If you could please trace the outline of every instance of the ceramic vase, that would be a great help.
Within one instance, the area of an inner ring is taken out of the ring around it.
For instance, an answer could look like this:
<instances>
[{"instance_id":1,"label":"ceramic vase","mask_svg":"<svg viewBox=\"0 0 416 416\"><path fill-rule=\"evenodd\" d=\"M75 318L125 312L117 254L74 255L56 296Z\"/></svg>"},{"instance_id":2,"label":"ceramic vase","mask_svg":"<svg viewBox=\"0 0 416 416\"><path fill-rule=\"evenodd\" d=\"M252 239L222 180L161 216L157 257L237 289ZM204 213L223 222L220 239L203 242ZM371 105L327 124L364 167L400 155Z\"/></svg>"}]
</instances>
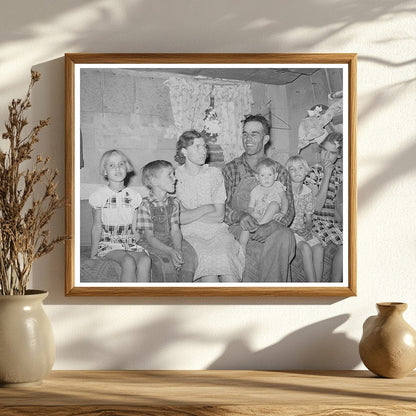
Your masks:
<instances>
[{"instance_id":1,"label":"ceramic vase","mask_svg":"<svg viewBox=\"0 0 416 416\"><path fill-rule=\"evenodd\" d=\"M55 346L51 324L44 310L42 302L47 297L48 293L44 291L28 290L25 295L0 295L0 387L28 386L39 384L49 373L52 368L55 358Z\"/></svg>"},{"instance_id":2,"label":"ceramic vase","mask_svg":"<svg viewBox=\"0 0 416 416\"><path fill-rule=\"evenodd\" d=\"M369 317L363 324L363 334L359 346L360 357L367 368L377 375L389 378L400 378L405 376L411 372L416 366L416 331L403 319L403 313L407 308L407 304L403 303L377 303L378 315Z\"/></svg>"}]
</instances>

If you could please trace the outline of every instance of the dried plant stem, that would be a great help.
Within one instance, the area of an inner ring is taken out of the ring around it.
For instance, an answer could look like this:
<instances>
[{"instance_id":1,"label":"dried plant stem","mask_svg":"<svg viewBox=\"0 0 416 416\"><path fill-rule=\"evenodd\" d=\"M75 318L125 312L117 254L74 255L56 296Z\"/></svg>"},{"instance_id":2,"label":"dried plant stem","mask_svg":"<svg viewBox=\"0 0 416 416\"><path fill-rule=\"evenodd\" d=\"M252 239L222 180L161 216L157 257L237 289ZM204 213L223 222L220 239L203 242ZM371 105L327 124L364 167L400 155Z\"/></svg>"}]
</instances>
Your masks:
<instances>
[{"instance_id":1,"label":"dried plant stem","mask_svg":"<svg viewBox=\"0 0 416 416\"><path fill-rule=\"evenodd\" d=\"M62 241L67 237L61 236L51 239L49 231L45 228L58 208L63 205L63 200L58 197L56 190L57 171L51 171L48 165L50 157L43 158L39 155L29 169L22 166L32 159L34 145L39 141L38 136L40 130L49 124L50 119L42 120L23 137L23 131L28 122L24 114L27 109L31 107L30 98L33 86L39 80L40 76L39 72L32 71L30 84L26 95L24 99L13 100L9 106L9 118L5 124L6 130L1 139L8 144L8 151L0 151L0 295L23 295L28 285L32 265L35 260L51 251L57 243Z\"/></svg>"}]
</instances>

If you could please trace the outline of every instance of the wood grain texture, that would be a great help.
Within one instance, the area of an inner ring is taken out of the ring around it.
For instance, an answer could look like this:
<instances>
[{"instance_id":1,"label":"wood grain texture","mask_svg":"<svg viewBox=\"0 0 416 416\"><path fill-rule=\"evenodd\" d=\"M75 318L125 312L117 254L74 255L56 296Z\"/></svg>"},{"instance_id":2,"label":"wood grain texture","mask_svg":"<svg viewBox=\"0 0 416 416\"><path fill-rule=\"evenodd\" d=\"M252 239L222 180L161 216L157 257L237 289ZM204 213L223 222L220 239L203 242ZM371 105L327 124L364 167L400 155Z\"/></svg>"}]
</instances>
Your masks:
<instances>
[{"instance_id":1,"label":"wood grain texture","mask_svg":"<svg viewBox=\"0 0 416 416\"><path fill-rule=\"evenodd\" d=\"M314 297L338 297L342 298L356 295L356 293L347 287L298 287L295 285L288 287L244 287L243 285L240 287L182 287L178 286L164 287L80 287L69 287L71 283L66 282L66 296L142 296L165 297L175 296L190 297L239 297L243 296L250 297L273 297L280 296L297 297L301 296ZM73 277L70 281L74 281Z\"/></svg>"},{"instance_id":2,"label":"wood grain texture","mask_svg":"<svg viewBox=\"0 0 416 416\"><path fill-rule=\"evenodd\" d=\"M271 415L303 416L314 415L328 416L341 415L399 415L404 416L416 414L416 372L403 379L385 379L376 377L367 371L307 371L303 372L277 371L234 371L55 371L38 387L7 389L0 389L0 414L11 415L148 415L242 415L246 416Z\"/></svg>"},{"instance_id":3,"label":"wood grain texture","mask_svg":"<svg viewBox=\"0 0 416 416\"><path fill-rule=\"evenodd\" d=\"M415 408L412 406L403 406L391 407L379 406L369 407L365 406L329 407L324 405L314 408L307 406L268 406L258 405L249 407L243 406L163 406L159 407L139 406L105 406L98 408L95 406L86 406L82 407L70 406L64 408L56 406L11 407L3 408L5 416L80 416L195 416L307 416L364 416L368 415L375 416L415 416Z\"/></svg>"},{"instance_id":4,"label":"wood grain texture","mask_svg":"<svg viewBox=\"0 0 416 416\"><path fill-rule=\"evenodd\" d=\"M175 53L163 54L99 54L87 53L81 54L65 53L66 107L66 167L65 171L66 197L66 234L73 237L75 232L75 198L74 168L75 127L75 87L74 82L75 68L77 64L142 64L147 63L162 64L264 64L346 64L349 70L348 81L349 131L348 144L349 166L349 194L348 225L349 234L348 249L348 259L349 271L347 287L334 286L314 287L301 287L295 283L289 287L269 286L248 287L242 284L237 287L182 287L177 284L167 287L97 287L76 287L75 282L75 246L73 238L66 241L66 271L65 296L143 296L164 297L168 296L219 297L267 297L286 296L335 297L348 297L357 295L356 274L356 145L356 67L357 56L353 53L291 54L258 54L254 53L238 54L179 54Z\"/></svg>"},{"instance_id":5,"label":"wood grain texture","mask_svg":"<svg viewBox=\"0 0 416 416\"><path fill-rule=\"evenodd\" d=\"M183 53L137 54L117 53L113 54L109 53L102 54L98 53L69 53L64 56L75 64L80 64L84 63L93 64L101 64L124 63L129 64L152 63L156 64L159 63L176 64L187 63L238 63L242 64L247 63L265 64L269 63L284 64L298 63L301 64L330 64L328 63L341 64L348 63L357 58L355 53L322 53L310 54L288 53L277 54L269 53L211 53L201 54Z\"/></svg>"},{"instance_id":6,"label":"wood grain texture","mask_svg":"<svg viewBox=\"0 0 416 416\"><path fill-rule=\"evenodd\" d=\"M355 54L349 61L349 77L348 81L349 95L349 99L348 103L349 107L348 118L349 127L348 148L349 173L348 182L348 236L349 234L348 243L348 256L349 274L348 278L350 291L355 295L357 294L357 283L356 279L357 273L357 233L356 229L357 203L357 181L356 177L357 173L356 150L357 94L357 58Z\"/></svg>"},{"instance_id":7,"label":"wood grain texture","mask_svg":"<svg viewBox=\"0 0 416 416\"><path fill-rule=\"evenodd\" d=\"M75 214L74 209L75 187L75 183L74 179L75 175L74 167L75 125L75 98L74 73L75 65L73 61L66 56L65 59L65 235L72 237L65 241L65 263L66 267L65 276L65 292L68 293L75 285L74 255L75 251L75 244L74 240L75 230Z\"/></svg>"}]
</instances>

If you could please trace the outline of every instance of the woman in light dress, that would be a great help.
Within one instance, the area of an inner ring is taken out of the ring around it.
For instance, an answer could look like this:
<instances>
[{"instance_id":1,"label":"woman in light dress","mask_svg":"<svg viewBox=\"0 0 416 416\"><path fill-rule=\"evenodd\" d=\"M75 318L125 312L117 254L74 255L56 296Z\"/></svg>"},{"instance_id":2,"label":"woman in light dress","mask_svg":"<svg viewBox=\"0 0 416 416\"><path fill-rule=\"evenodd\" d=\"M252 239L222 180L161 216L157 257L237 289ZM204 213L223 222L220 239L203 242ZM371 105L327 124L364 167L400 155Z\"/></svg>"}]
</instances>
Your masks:
<instances>
[{"instance_id":1,"label":"woman in light dress","mask_svg":"<svg viewBox=\"0 0 416 416\"><path fill-rule=\"evenodd\" d=\"M207 153L205 141L201 134L194 130L183 132L178 140L175 159L180 165L176 170L177 183L176 188L176 194L181 204L181 212L180 217L183 236L194 248L198 257L198 265L194 278L194 283L241 282L244 266L244 255L240 245L228 231L228 225L223 222L225 210L225 202L226 196L223 178L220 170L205 164Z\"/></svg>"}]
</instances>

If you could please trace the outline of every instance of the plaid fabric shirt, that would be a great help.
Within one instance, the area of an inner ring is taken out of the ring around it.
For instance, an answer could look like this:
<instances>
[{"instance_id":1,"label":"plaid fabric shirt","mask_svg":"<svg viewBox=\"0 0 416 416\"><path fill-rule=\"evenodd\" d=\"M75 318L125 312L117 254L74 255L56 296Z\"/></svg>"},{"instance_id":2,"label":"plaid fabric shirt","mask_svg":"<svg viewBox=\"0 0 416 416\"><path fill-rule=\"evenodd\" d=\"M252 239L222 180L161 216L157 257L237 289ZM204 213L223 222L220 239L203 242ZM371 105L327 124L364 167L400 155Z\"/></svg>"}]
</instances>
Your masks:
<instances>
[{"instance_id":1,"label":"plaid fabric shirt","mask_svg":"<svg viewBox=\"0 0 416 416\"><path fill-rule=\"evenodd\" d=\"M256 172L252 169L248 163L245 153L225 165L222 172L224 177L224 181L227 195L225 209L225 222L230 225L237 223L242 213L231 208L231 203L236 189L242 178L243 174L246 176L254 177ZM278 175L277 179L286 187L286 193L288 200L288 210L285 216L279 221L282 225L289 226L293 220L295 211L294 204L291 182L287 170L278 162L275 161Z\"/></svg>"},{"instance_id":2,"label":"plaid fabric shirt","mask_svg":"<svg viewBox=\"0 0 416 416\"><path fill-rule=\"evenodd\" d=\"M343 181L343 172L340 166L336 165L331 175L328 186L327 194L324 205L321 211L316 211L313 218L319 218L324 219L331 218L335 218L335 214L336 198L340 187ZM307 185L311 184L316 186L319 188L321 186L324 176L324 171L323 167L319 165L314 165L311 169L309 173L305 179L305 184Z\"/></svg>"},{"instance_id":3,"label":"plaid fabric shirt","mask_svg":"<svg viewBox=\"0 0 416 416\"><path fill-rule=\"evenodd\" d=\"M153 222L151 217L150 208L150 204L153 203L155 207L162 207L166 208L168 203L168 198L173 198L174 204L174 209L171 216L170 220L171 226L175 224L179 225L179 204L176 198L169 196L164 201L160 201L156 199L151 191L148 196L144 198L138 210L137 225L137 229L142 230L146 230L153 231L154 229Z\"/></svg>"}]
</instances>

